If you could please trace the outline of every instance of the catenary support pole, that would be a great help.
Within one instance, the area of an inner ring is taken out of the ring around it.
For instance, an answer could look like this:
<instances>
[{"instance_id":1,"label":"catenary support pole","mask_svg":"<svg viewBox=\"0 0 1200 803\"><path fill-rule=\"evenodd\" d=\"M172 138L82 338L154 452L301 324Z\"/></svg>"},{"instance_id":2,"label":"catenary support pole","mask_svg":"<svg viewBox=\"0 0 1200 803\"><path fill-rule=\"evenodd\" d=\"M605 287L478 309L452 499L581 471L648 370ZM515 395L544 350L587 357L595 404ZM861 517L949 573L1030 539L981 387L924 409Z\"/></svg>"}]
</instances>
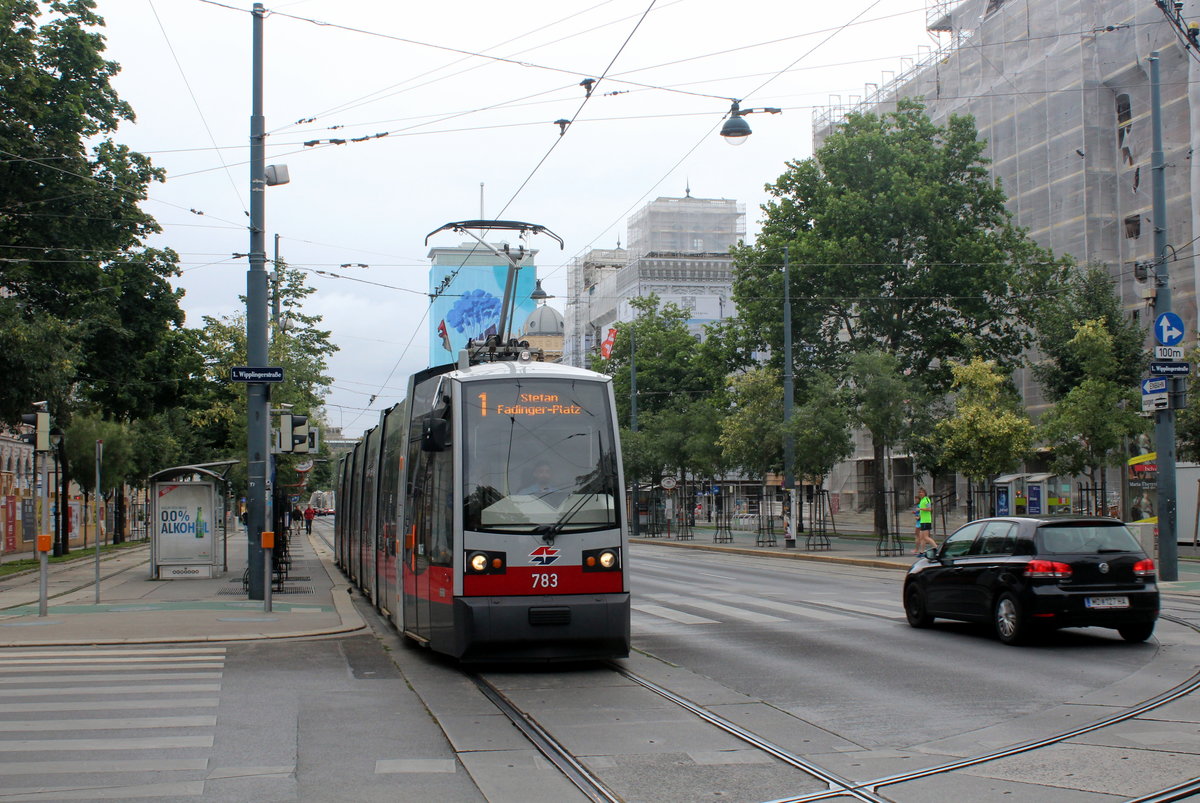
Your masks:
<instances>
[{"instance_id":1,"label":"catenary support pole","mask_svg":"<svg viewBox=\"0 0 1200 803\"><path fill-rule=\"evenodd\" d=\"M783 279L783 343L784 355L783 378L783 416L785 432L783 445L784 457L784 485L789 501L789 527L785 537L785 547L795 547L795 541L802 526L802 517L799 507L800 501L796 496L794 474L795 442L790 430L794 401L793 351L792 334L792 319L790 299L789 247L784 245Z\"/></svg>"},{"instance_id":2,"label":"catenary support pole","mask_svg":"<svg viewBox=\"0 0 1200 803\"><path fill-rule=\"evenodd\" d=\"M101 503L102 497L101 482L102 472L103 440L98 439L95 443L95 488L94 499L96 516L95 552L94 569L95 591L94 600L95 604L99 604L101 600L100 587L100 562L102 518L103 505Z\"/></svg>"},{"instance_id":3,"label":"catenary support pole","mask_svg":"<svg viewBox=\"0 0 1200 803\"><path fill-rule=\"evenodd\" d=\"M637 407L636 372L636 353L634 324L630 323L630 432L638 432ZM639 534L640 521L639 496L639 478L634 476L632 486L632 496L631 535L636 538Z\"/></svg>"},{"instance_id":4,"label":"catenary support pole","mask_svg":"<svg viewBox=\"0 0 1200 803\"><path fill-rule=\"evenodd\" d=\"M1155 433L1157 476L1159 579L1172 582L1178 579L1178 556L1176 532L1176 455L1174 406L1178 397L1177 389L1179 382L1178 378L1168 377L1168 407L1155 413ZM1152 189L1153 243L1155 259L1155 320L1163 313L1171 311L1172 302L1169 275L1165 173L1166 163L1163 144L1159 52L1154 50L1149 59L1151 90L1152 136L1151 168L1152 172Z\"/></svg>"},{"instance_id":5,"label":"catenary support pole","mask_svg":"<svg viewBox=\"0 0 1200 803\"><path fill-rule=\"evenodd\" d=\"M253 5L252 82L252 105L250 146L250 230L249 269L247 276L247 361L250 368L265 368L267 364L267 281L265 244L265 121L263 115L263 26L265 11L262 2ZM248 476L247 505L248 593L250 599L264 599L264 555L261 543L261 534L265 528L268 487L266 471L269 426L268 415L267 383L249 382L247 386L247 472Z\"/></svg>"}]
</instances>

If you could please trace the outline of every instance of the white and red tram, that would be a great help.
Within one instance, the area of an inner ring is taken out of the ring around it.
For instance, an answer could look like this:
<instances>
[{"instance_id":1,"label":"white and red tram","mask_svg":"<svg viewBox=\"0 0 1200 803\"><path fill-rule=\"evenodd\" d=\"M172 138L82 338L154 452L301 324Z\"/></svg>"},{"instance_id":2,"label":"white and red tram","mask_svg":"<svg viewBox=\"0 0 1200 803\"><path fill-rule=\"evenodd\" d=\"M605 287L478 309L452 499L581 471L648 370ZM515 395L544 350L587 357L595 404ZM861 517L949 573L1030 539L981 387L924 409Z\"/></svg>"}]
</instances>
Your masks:
<instances>
[{"instance_id":1,"label":"white and red tram","mask_svg":"<svg viewBox=\"0 0 1200 803\"><path fill-rule=\"evenodd\" d=\"M610 377L601 374L537 360L538 353L517 349L495 361L438 366L411 376L406 400L391 408L338 465L336 556L345 573L406 636L441 653L470 662L588 660L627 656L630 644L630 613L626 563L628 547L621 456Z\"/></svg>"}]
</instances>

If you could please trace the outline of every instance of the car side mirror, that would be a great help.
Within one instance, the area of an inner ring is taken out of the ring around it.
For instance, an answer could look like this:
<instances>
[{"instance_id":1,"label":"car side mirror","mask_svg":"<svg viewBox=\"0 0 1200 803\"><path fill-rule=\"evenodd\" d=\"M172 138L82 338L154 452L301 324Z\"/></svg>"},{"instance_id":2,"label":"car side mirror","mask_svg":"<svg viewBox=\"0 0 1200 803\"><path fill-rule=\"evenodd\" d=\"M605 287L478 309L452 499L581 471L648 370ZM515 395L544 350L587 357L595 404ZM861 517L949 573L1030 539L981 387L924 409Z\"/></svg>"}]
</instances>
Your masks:
<instances>
[{"instance_id":1,"label":"car side mirror","mask_svg":"<svg viewBox=\"0 0 1200 803\"><path fill-rule=\"evenodd\" d=\"M937 560L938 556L938 547L927 547L921 554L921 556L928 560L933 561Z\"/></svg>"},{"instance_id":2,"label":"car side mirror","mask_svg":"<svg viewBox=\"0 0 1200 803\"><path fill-rule=\"evenodd\" d=\"M441 418L428 418L423 421L422 427L421 448L423 452L440 452L446 450L450 444L450 422Z\"/></svg>"}]
</instances>

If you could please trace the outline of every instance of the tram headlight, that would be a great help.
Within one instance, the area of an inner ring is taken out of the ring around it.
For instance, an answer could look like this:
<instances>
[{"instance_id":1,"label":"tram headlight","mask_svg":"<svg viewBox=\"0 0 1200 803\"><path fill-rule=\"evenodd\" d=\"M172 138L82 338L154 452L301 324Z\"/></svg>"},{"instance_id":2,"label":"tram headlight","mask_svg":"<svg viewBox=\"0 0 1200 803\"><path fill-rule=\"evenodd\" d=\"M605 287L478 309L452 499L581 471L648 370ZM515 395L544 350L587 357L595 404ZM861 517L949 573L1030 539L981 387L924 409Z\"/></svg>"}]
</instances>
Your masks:
<instances>
[{"instance_id":1,"label":"tram headlight","mask_svg":"<svg viewBox=\"0 0 1200 803\"><path fill-rule=\"evenodd\" d=\"M587 550L583 552L583 570L595 572L610 571L618 571L621 567L619 548L600 548L602 549Z\"/></svg>"},{"instance_id":2,"label":"tram headlight","mask_svg":"<svg viewBox=\"0 0 1200 803\"><path fill-rule=\"evenodd\" d=\"M469 574L504 574L506 570L506 560L503 552L477 550L466 553L465 571Z\"/></svg>"}]
</instances>

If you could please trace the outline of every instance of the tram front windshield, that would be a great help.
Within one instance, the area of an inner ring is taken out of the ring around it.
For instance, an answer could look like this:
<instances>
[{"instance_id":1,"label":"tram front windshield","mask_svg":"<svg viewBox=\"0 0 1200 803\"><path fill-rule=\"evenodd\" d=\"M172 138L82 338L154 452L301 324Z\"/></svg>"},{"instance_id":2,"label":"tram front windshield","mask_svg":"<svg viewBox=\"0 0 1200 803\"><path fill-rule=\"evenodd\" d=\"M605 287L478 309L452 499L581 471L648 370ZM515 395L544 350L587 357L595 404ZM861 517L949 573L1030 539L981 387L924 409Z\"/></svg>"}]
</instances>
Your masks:
<instances>
[{"instance_id":1,"label":"tram front windshield","mask_svg":"<svg viewBox=\"0 0 1200 803\"><path fill-rule=\"evenodd\" d=\"M464 386L464 439L465 523L467 530L538 534L548 534L612 528L618 525L618 460L606 383L566 379L521 379L473 382Z\"/></svg>"}]
</instances>

